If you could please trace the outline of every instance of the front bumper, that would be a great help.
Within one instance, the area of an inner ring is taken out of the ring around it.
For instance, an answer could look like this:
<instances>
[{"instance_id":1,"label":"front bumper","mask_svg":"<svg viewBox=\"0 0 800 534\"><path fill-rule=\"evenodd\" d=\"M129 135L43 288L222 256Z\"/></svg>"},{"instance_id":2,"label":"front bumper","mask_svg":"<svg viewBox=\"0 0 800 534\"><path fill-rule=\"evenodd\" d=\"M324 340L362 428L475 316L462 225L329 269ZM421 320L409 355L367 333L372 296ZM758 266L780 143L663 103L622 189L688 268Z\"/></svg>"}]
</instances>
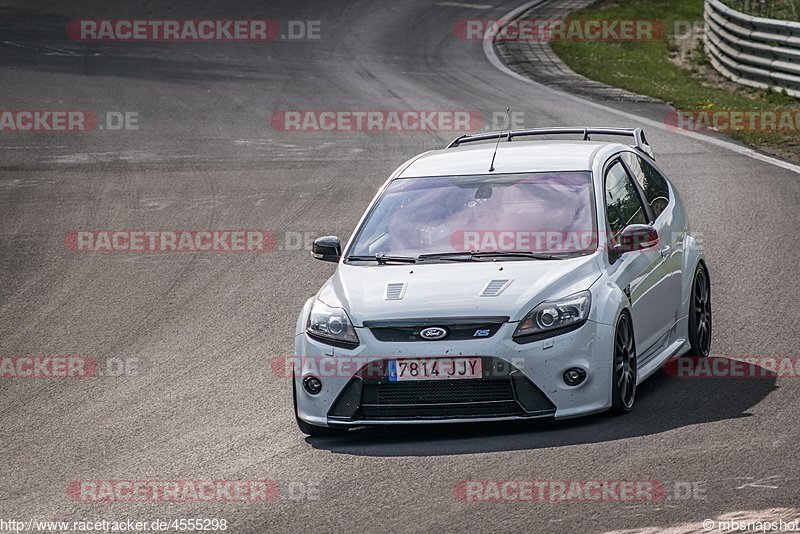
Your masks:
<instances>
[{"instance_id":1,"label":"front bumper","mask_svg":"<svg viewBox=\"0 0 800 534\"><path fill-rule=\"evenodd\" d=\"M353 350L333 347L301 333L296 336L295 353L295 386L298 417L308 423L320 426L349 426L472 422L570 418L602 411L611 406L611 374L613 327L589 321L577 329L545 340L522 344L514 342L511 336L517 323L506 323L490 338L458 341L384 342L377 339L368 328L356 328L361 344ZM389 382L382 369L391 358L483 357L484 377L479 379ZM578 366L587 372L587 379L578 386L568 387L562 379L565 369ZM319 377L323 390L312 396L303 388L302 381L308 375Z\"/></svg>"}]
</instances>

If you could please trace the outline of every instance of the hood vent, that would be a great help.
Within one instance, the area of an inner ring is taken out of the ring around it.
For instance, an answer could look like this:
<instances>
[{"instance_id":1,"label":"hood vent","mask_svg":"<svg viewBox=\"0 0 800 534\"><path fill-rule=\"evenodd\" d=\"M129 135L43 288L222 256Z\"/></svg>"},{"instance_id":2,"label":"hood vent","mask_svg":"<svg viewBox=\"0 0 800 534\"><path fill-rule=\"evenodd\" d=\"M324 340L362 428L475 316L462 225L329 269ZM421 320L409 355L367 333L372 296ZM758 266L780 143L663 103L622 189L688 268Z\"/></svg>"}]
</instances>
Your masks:
<instances>
[{"instance_id":1,"label":"hood vent","mask_svg":"<svg viewBox=\"0 0 800 534\"><path fill-rule=\"evenodd\" d=\"M494 279L489 282L482 291L479 296L484 297L494 297L499 295L514 281L509 279Z\"/></svg>"},{"instance_id":2,"label":"hood vent","mask_svg":"<svg viewBox=\"0 0 800 534\"><path fill-rule=\"evenodd\" d=\"M401 300L404 296L406 288L407 283L387 283L384 299L387 300Z\"/></svg>"}]
</instances>

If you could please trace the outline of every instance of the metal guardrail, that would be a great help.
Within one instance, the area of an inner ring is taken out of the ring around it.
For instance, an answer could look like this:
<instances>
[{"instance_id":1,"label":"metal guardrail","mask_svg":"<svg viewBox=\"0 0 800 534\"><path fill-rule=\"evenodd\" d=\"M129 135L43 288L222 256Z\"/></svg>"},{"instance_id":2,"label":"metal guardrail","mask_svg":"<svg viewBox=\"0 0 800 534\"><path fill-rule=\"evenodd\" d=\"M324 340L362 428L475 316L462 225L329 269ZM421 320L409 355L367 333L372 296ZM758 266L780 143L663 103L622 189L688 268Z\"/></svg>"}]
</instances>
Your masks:
<instances>
[{"instance_id":1,"label":"metal guardrail","mask_svg":"<svg viewBox=\"0 0 800 534\"><path fill-rule=\"evenodd\" d=\"M782 89L791 96L800 97L800 22L791 22L750 16L737 11L723 4L718 0L705 0L704 16L705 24L705 46L714 68L726 77L738 83L752 87Z\"/></svg>"}]
</instances>

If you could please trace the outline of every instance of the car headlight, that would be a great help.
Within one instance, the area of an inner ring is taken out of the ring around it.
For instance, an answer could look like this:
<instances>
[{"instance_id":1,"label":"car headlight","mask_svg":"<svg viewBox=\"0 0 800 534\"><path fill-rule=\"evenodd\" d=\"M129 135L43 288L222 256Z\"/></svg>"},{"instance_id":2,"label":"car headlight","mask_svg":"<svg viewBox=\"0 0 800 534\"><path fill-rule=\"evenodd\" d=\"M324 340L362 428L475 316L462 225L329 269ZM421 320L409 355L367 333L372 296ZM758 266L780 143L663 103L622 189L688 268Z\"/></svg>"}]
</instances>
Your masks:
<instances>
[{"instance_id":1,"label":"car headlight","mask_svg":"<svg viewBox=\"0 0 800 534\"><path fill-rule=\"evenodd\" d=\"M519 324L513 334L514 338L546 333L574 325L579 325L587 320L591 303L591 293L587 290L560 299L543 302L530 311ZM553 332L554 336L558 332Z\"/></svg>"},{"instance_id":2,"label":"car headlight","mask_svg":"<svg viewBox=\"0 0 800 534\"><path fill-rule=\"evenodd\" d=\"M359 339L353 326L346 312L341 308L333 307L329 306L320 300L315 300L310 311L306 329L307 333L322 339L321 341L329 340L359 345Z\"/></svg>"}]
</instances>

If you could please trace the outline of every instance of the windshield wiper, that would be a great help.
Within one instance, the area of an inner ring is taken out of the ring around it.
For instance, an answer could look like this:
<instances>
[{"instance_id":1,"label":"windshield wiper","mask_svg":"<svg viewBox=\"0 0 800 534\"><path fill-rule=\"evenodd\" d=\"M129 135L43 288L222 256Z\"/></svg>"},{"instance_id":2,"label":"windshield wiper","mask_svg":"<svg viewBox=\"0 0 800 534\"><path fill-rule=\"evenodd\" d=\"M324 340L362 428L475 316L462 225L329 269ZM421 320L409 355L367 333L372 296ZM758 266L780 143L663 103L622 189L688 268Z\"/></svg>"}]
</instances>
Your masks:
<instances>
[{"instance_id":1,"label":"windshield wiper","mask_svg":"<svg viewBox=\"0 0 800 534\"><path fill-rule=\"evenodd\" d=\"M436 253L420 254L417 259L420 261L429 260L437 260L460 261L473 261L473 253L466 251L464 252L454 252Z\"/></svg>"},{"instance_id":2,"label":"windshield wiper","mask_svg":"<svg viewBox=\"0 0 800 534\"><path fill-rule=\"evenodd\" d=\"M480 258L483 257L489 258L502 257L513 257L528 258L538 260L560 260L564 258L562 257L550 254L538 253L530 251L488 251L484 252L478 252L472 253L472 256Z\"/></svg>"},{"instance_id":3,"label":"windshield wiper","mask_svg":"<svg viewBox=\"0 0 800 534\"><path fill-rule=\"evenodd\" d=\"M482 258L496 258L509 257L528 258L538 260L561 260L562 258L557 256L527 251L474 251L470 252L466 251L464 252L452 252L424 254L418 256L418 260L434 260L463 261L472 261Z\"/></svg>"},{"instance_id":4,"label":"windshield wiper","mask_svg":"<svg viewBox=\"0 0 800 534\"><path fill-rule=\"evenodd\" d=\"M388 263L416 263L418 259L408 256L391 256L383 254L370 255L352 255L347 257L347 261L376 261L380 266Z\"/></svg>"},{"instance_id":5,"label":"windshield wiper","mask_svg":"<svg viewBox=\"0 0 800 534\"><path fill-rule=\"evenodd\" d=\"M374 261L381 265L390 263L413 264L419 261L435 260L456 261L474 261L484 258L521 258L539 260L561 260L561 257L549 254L545 254L528 251L482 251L462 252L450 252L421 254L417 257L405 256L395 256L383 254L369 255L352 255L347 257L347 261Z\"/></svg>"}]
</instances>

